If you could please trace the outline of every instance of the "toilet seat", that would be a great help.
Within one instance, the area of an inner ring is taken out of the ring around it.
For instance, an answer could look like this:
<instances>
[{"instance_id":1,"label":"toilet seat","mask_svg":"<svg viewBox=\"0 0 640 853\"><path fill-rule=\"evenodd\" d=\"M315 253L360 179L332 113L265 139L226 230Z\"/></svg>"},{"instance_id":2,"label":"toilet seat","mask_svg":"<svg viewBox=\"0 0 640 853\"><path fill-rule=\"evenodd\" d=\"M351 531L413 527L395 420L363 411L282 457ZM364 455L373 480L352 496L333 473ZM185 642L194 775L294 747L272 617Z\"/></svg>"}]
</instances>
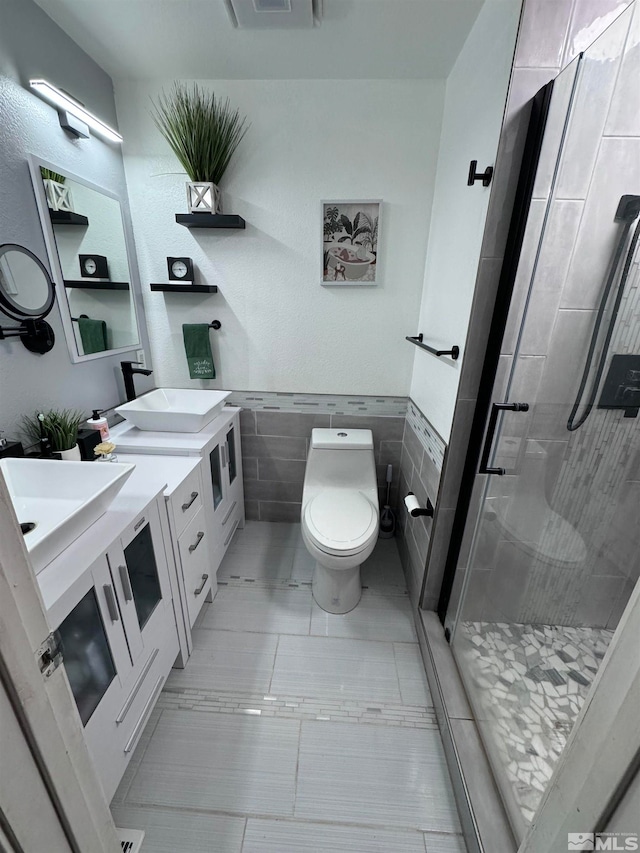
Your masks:
<instances>
[{"instance_id":1,"label":"toilet seat","mask_svg":"<svg viewBox=\"0 0 640 853\"><path fill-rule=\"evenodd\" d=\"M304 512L304 520L307 534L316 547L325 553L336 556L345 556L354 555L365 549L378 527L378 512L370 500L360 491L347 489L325 488L309 501Z\"/></svg>"}]
</instances>

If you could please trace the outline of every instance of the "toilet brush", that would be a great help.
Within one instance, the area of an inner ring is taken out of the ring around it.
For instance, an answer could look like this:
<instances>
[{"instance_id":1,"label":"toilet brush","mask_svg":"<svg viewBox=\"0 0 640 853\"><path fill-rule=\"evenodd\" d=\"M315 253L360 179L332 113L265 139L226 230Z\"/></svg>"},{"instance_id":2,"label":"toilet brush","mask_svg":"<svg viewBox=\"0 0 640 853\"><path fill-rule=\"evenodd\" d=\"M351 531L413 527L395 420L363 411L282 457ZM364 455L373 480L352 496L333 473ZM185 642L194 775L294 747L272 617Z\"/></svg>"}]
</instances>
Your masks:
<instances>
[{"instance_id":1,"label":"toilet brush","mask_svg":"<svg viewBox=\"0 0 640 853\"><path fill-rule=\"evenodd\" d=\"M390 506L390 491L393 472L393 466L388 464L386 475L387 491L385 504L380 517L379 538L393 538L395 531L395 527L396 521L395 516Z\"/></svg>"}]
</instances>

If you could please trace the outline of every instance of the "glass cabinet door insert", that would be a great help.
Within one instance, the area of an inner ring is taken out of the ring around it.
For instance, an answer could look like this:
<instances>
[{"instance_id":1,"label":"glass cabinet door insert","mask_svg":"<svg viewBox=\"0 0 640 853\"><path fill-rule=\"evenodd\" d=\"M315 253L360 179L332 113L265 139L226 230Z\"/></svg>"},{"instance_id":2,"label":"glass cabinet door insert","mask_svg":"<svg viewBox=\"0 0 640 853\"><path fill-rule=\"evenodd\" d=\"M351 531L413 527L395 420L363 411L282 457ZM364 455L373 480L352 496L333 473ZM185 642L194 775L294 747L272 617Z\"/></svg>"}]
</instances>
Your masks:
<instances>
[{"instance_id":1,"label":"glass cabinet door insert","mask_svg":"<svg viewBox=\"0 0 640 853\"><path fill-rule=\"evenodd\" d=\"M116 675L116 669L98 604L94 586L89 590L59 626L59 631L63 646L64 665L83 725L86 725Z\"/></svg>"}]
</instances>

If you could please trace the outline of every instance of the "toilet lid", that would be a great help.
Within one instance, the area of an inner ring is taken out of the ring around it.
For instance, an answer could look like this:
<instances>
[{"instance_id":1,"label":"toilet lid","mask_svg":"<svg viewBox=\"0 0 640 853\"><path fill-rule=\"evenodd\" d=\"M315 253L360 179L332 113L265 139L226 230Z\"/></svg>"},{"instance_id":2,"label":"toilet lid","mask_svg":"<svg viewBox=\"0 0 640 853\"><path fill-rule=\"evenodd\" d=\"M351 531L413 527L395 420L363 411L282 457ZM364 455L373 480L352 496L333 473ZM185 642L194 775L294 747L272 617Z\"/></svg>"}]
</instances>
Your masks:
<instances>
[{"instance_id":1,"label":"toilet lid","mask_svg":"<svg viewBox=\"0 0 640 853\"><path fill-rule=\"evenodd\" d=\"M376 509L371 502L360 491L341 489L325 489L310 501L305 510L306 531L321 550L338 555L346 555L356 553L366 547L372 535L377 529L378 517Z\"/></svg>"}]
</instances>

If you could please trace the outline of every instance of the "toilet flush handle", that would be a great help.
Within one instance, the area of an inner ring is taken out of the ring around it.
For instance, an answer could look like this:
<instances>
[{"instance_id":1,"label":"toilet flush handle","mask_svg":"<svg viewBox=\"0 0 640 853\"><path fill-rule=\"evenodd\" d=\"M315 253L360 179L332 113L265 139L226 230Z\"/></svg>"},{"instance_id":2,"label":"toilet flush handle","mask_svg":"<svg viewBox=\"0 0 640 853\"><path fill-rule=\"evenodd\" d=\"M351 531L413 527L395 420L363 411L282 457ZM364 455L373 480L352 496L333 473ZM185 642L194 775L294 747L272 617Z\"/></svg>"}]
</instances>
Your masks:
<instances>
[{"instance_id":1,"label":"toilet flush handle","mask_svg":"<svg viewBox=\"0 0 640 853\"><path fill-rule=\"evenodd\" d=\"M488 463L491 455L496 427L498 417L501 411L527 412L529 409L529 403L493 403L490 416L479 471L482 474L493 474L501 476L505 474L505 469L501 467L489 467Z\"/></svg>"}]
</instances>

